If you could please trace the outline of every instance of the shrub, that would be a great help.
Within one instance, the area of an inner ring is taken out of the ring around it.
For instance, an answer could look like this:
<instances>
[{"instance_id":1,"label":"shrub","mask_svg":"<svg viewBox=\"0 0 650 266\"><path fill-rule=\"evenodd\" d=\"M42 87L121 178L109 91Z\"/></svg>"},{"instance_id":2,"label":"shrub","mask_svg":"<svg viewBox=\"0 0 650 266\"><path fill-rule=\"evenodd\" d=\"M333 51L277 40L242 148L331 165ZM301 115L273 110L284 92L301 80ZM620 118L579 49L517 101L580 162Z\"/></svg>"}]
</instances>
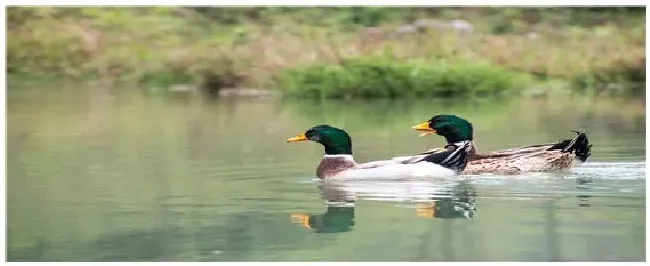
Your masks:
<instances>
[{"instance_id":1,"label":"shrub","mask_svg":"<svg viewBox=\"0 0 650 266\"><path fill-rule=\"evenodd\" d=\"M345 60L340 64L317 64L301 67L288 68L277 75L273 86L290 95L314 98L379 98L453 96L496 95L523 89L532 79L527 75L483 62L473 63L461 61L434 60L396 60L385 57L365 57Z\"/></svg>"}]
</instances>

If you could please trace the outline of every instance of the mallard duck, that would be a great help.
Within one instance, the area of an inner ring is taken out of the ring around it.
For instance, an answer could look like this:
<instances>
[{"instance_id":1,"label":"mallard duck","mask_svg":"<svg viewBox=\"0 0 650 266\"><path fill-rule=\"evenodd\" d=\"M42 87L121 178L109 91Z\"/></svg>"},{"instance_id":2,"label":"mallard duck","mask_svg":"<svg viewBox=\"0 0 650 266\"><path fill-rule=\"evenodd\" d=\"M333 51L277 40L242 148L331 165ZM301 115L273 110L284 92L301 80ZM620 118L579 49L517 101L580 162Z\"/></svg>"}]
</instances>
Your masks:
<instances>
[{"instance_id":1,"label":"mallard duck","mask_svg":"<svg viewBox=\"0 0 650 266\"><path fill-rule=\"evenodd\" d=\"M426 122L413 126L416 131L424 132L419 136L434 134L443 136L447 142L447 146L462 143L469 143L470 147L468 153L469 162L462 173L467 174L495 173L506 174L515 174L523 172L535 172L565 170L571 168L576 162L585 162L590 155L591 146L585 133L574 131L578 135L571 139L567 139L554 143L526 146L499 150L483 154L478 153L473 140L473 128L471 123L464 119L454 115L436 115ZM429 152L434 152L440 149L434 149Z\"/></svg>"},{"instance_id":2,"label":"mallard duck","mask_svg":"<svg viewBox=\"0 0 650 266\"><path fill-rule=\"evenodd\" d=\"M413 156L409 156L408 163L385 163L389 161L380 161L361 164L356 163L352 155L351 137L343 130L329 125L317 125L303 133L288 139L287 143L300 142L309 140L322 144L325 149L325 154L317 168L316 174L319 179L361 179L365 178L394 179L416 177L444 177L456 175L463 170L467 162L467 145L454 146L449 144L449 149L441 152Z\"/></svg>"}]
</instances>

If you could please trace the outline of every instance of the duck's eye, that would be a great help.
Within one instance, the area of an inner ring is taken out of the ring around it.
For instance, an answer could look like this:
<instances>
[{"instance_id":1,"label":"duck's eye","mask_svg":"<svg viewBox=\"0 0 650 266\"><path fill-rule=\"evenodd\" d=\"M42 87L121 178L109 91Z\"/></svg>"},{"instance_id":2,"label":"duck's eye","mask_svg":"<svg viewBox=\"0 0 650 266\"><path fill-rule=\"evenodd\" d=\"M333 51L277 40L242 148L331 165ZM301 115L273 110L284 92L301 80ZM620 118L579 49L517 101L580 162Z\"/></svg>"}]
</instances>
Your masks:
<instances>
[{"instance_id":1,"label":"duck's eye","mask_svg":"<svg viewBox=\"0 0 650 266\"><path fill-rule=\"evenodd\" d=\"M318 135L315 130L311 129L309 129L309 130L305 132L305 136L309 139L314 141L318 141L319 137L319 133Z\"/></svg>"}]
</instances>

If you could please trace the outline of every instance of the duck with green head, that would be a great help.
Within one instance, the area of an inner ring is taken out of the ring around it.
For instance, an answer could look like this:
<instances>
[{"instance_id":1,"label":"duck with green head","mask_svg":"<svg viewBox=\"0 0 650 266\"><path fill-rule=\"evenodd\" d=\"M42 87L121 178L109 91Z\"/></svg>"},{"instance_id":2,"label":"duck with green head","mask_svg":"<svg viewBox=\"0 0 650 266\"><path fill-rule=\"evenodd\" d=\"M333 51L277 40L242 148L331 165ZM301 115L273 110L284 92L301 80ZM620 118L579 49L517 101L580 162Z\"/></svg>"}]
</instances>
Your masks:
<instances>
[{"instance_id":1,"label":"duck with green head","mask_svg":"<svg viewBox=\"0 0 650 266\"><path fill-rule=\"evenodd\" d=\"M319 179L361 179L365 178L390 179L417 177L437 177L454 176L463 170L467 162L467 152L464 146L437 153L430 153L420 156L410 156L408 160L398 163L384 163L390 161L380 161L361 164L356 163L352 155L352 147L351 138L344 130L327 125L317 125L303 133L286 141L291 143L310 140L321 144L325 149L325 154L317 168L316 174Z\"/></svg>"},{"instance_id":2,"label":"duck with green head","mask_svg":"<svg viewBox=\"0 0 650 266\"><path fill-rule=\"evenodd\" d=\"M443 136L449 144L467 143L470 147L467 152L469 161L462 174L473 174L490 173L513 174L524 172L554 171L570 169L577 161L584 162L590 155L591 146L585 133L573 131L579 134L572 139L566 139L555 143L543 144L499 150L484 154L479 154L473 140L473 128L471 123L464 119L455 115L436 115L426 122L413 126L416 131L424 132L419 136L434 134Z\"/></svg>"}]
</instances>

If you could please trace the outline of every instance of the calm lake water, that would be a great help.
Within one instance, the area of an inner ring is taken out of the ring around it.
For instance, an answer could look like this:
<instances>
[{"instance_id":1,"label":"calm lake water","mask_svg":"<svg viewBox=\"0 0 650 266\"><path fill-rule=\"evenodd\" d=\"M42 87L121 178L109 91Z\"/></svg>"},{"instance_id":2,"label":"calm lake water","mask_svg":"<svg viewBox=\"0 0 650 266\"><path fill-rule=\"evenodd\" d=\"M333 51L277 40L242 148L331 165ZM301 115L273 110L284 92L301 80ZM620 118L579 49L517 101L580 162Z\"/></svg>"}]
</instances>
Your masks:
<instances>
[{"instance_id":1,"label":"calm lake water","mask_svg":"<svg viewBox=\"0 0 650 266\"><path fill-rule=\"evenodd\" d=\"M52 88L34 87L8 88L7 155L8 261L511 261L645 261L645 100L594 98L577 96L531 99L497 100L304 101L267 98L235 98L205 99L182 94L148 94L131 89L108 91L67 86ZM573 136L571 129L586 130L593 146L591 160L567 173L521 175L512 177L487 176L429 181L355 182L321 185L314 180L315 168L324 153L320 145L313 143L287 144L284 140L314 125L326 123L346 129L353 139L354 158L361 162L424 151L444 144L440 137L419 138L409 127L438 113L458 114L473 122L479 151L556 141ZM303 225L305 215L311 216L309 226ZM357 198L354 204L341 202Z\"/></svg>"}]
</instances>

